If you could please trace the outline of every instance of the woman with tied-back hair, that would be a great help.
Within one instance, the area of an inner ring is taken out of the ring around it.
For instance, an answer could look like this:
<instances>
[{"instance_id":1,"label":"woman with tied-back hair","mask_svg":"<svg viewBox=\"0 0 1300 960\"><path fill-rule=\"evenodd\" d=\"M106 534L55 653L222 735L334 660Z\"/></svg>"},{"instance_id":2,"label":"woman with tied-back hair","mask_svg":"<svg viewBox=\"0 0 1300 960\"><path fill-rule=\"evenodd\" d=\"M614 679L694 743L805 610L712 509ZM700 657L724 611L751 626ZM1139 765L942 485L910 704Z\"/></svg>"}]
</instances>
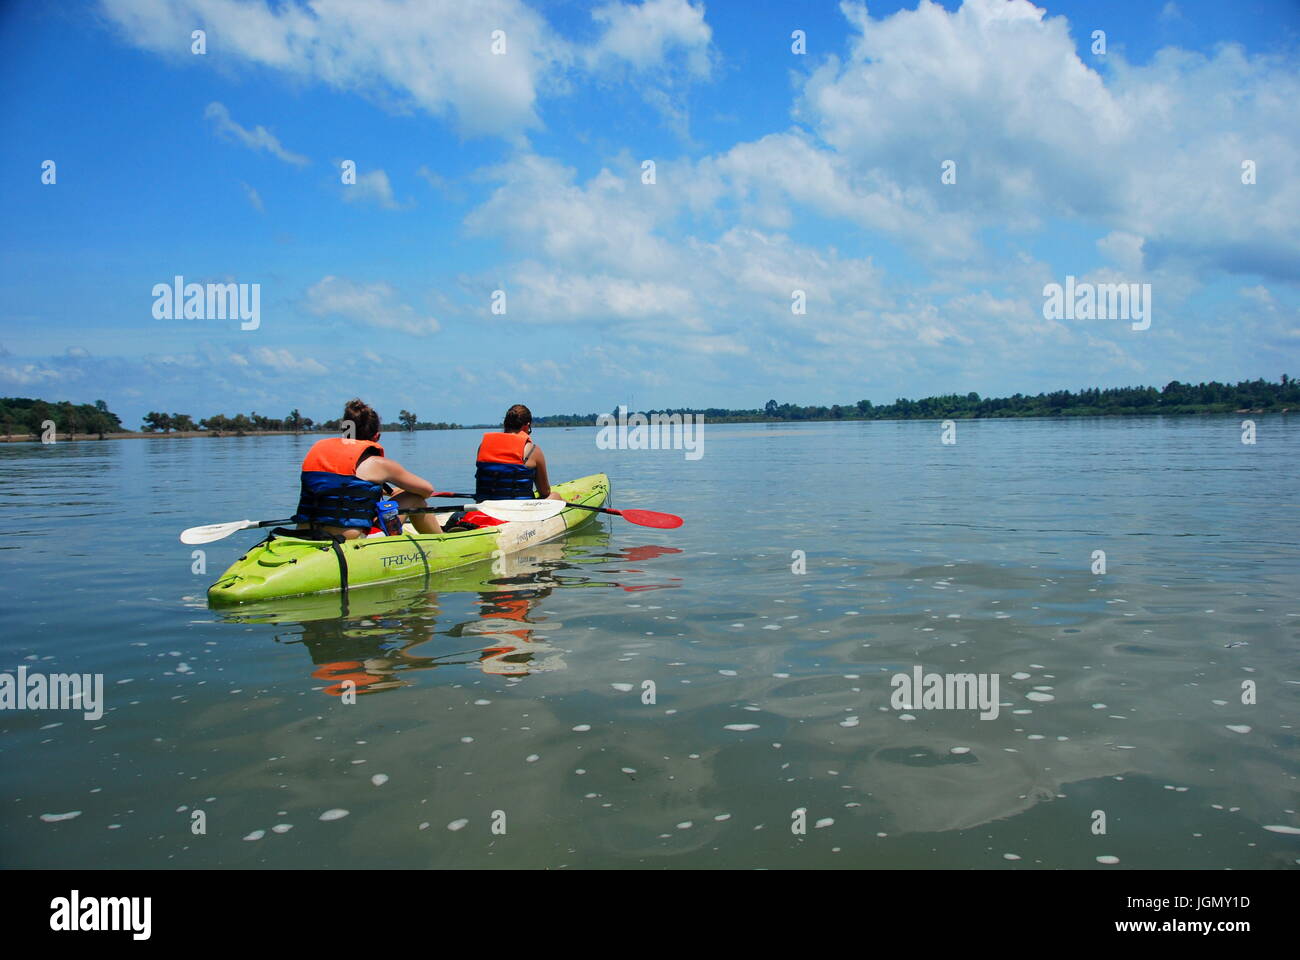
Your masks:
<instances>
[{"instance_id":1,"label":"woman with tied-back hair","mask_svg":"<svg viewBox=\"0 0 1300 960\"><path fill-rule=\"evenodd\" d=\"M502 431L484 433L476 457L476 499L480 502L491 500L538 498L564 500L562 495L551 490L545 456L531 438L532 416L529 407L516 403L505 414Z\"/></svg>"},{"instance_id":2,"label":"woman with tied-back hair","mask_svg":"<svg viewBox=\"0 0 1300 960\"><path fill-rule=\"evenodd\" d=\"M293 520L299 527L349 539L365 536L376 522L378 501L388 493L403 513L423 507L435 488L430 483L385 456L383 447L378 444L381 423L379 415L360 399L353 399L345 405L344 420L353 423L355 438L333 437L318 440L309 450L302 464L300 502ZM433 513L409 514L409 520L418 532L431 534L442 533Z\"/></svg>"}]
</instances>

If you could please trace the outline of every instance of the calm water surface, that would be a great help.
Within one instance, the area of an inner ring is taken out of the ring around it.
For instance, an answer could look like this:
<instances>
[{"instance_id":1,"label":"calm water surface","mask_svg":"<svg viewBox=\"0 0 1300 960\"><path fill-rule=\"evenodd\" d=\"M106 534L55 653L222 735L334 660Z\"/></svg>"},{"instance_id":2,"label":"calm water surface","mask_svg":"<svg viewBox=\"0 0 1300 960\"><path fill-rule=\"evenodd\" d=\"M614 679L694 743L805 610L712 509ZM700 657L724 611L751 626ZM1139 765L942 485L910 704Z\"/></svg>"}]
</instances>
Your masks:
<instances>
[{"instance_id":1,"label":"calm water surface","mask_svg":"<svg viewBox=\"0 0 1300 960\"><path fill-rule=\"evenodd\" d=\"M1258 415L1259 443L1243 446L1238 417L959 423L957 444L941 445L939 423L708 425L701 461L673 451L599 451L593 429L537 431L557 479L608 472L616 504L678 512L687 525L663 532L604 519L493 570L476 566L444 582L356 591L346 619L334 597L285 606L278 617L235 618L207 610L204 588L258 536L246 531L192 556L176 535L190 524L290 514L306 438L166 439L0 446L0 669L104 674L105 716L46 711L0 712L0 864L11 867L467 867L1294 868L1300 860L1297 727L1300 699L1300 420ZM918 665L927 671L998 674L1002 707L996 720L957 710L890 709L890 677ZM476 432L386 436L389 454L446 489L469 485ZM348 678L364 693L348 704L337 693ZM792 833L793 811L806 810L807 833ZM206 835L191 832L193 811L206 816ZM1093 574L1094 551L1105 551L1106 573Z\"/></svg>"}]
</instances>

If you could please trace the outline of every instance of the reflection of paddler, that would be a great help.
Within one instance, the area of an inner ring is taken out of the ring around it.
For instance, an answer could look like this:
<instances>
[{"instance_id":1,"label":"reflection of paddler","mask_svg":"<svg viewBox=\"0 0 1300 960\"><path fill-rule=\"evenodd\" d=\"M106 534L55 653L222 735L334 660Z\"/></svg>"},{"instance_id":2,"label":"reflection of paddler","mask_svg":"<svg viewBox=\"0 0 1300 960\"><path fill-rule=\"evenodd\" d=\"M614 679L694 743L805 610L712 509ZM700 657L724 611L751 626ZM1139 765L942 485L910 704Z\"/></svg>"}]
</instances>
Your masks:
<instances>
[{"instance_id":1,"label":"reflection of paddler","mask_svg":"<svg viewBox=\"0 0 1300 960\"><path fill-rule=\"evenodd\" d=\"M411 655L409 650L432 639L435 631L434 620L425 617L394 620L377 617L352 617L325 621L303 621L300 641L307 649L316 667L311 674L313 678L329 682L322 692L337 697L347 692L372 693L405 685L407 681L400 677L401 672L439 665L429 659ZM434 604L428 604L425 609L438 610Z\"/></svg>"},{"instance_id":2,"label":"reflection of paddler","mask_svg":"<svg viewBox=\"0 0 1300 960\"><path fill-rule=\"evenodd\" d=\"M344 682L351 681L356 692L370 692L363 689L386 679L392 679L380 674L374 674L366 671L364 663L355 661L341 661L322 665L311 673L314 678L335 682L323 689L324 694L341 697L347 689Z\"/></svg>"},{"instance_id":3,"label":"reflection of paddler","mask_svg":"<svg viewBox=\"0 0 1300 960\"><path fill-rule=\"evenodd\" d=\"M532 658L531 652L521 652L521 646L532 643L532 628L527 621L532 591L528 594L508 592L481 595L483 604L481 616L483 620L505 620L521 624L521 628L500 631L492 630L491 635L495 637L514 636L519 642L514 643L503 640L493 645L484 647L479 658L484 672L502 675L524 675L528 673L527 661Z\"/></svg>"},{"instance_id":4,"label":"reflection of paddler","mask_svg":"<svg viewBox=\"0 0 1300 960\"><path fill-rule=\"evenodd\" d=\"M479 621L461 625L463 633L479 633L492 642L480 650L479 665L485 673L506 676L524 676L530 673L563 668L565 664L557 654L539 658L539 654L547 652L552 648L532 636L534 628L528 617L532 604L551 593L550 589L530 589L480 594L481 612ZM517 629L507 629L509 624L519 624ZM550 627L558 628L561 624L555 623Z\"/></svg>"}]
</instances>

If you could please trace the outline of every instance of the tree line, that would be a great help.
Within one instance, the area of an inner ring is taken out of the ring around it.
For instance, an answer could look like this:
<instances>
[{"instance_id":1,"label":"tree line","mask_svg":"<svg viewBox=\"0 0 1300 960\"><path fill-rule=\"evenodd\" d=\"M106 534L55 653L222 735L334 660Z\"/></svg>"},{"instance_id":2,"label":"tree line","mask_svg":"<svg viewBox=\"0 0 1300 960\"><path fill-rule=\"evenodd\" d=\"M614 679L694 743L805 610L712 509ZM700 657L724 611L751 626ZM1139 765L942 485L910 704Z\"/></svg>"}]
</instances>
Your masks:
<instances>
[{"instance_id":1,"label":"tree line","mask_svg":"<svg viewBox=\"0 0 1300 960\"><path fill-rule=\"evenodd\" d=\"M241 413L231 417L219 414L195 421L190 414L149 411L142 419L142 432L154 433L187 432L204 431L216 433L231 433L308 431L313 429L314 423L311 418L303 417L296 408L286 417L281 419L264 416L253 412L247 415Z\"/></svg>"},{"instance_id":2,"label":"tree line","mask_svg":"<svg viewBox=\"0 0 1300 960\"><path fill-rule=\"evenodd\" d=\"M1031 395L1017 393L1008 397L982 397L977 393L935 395L915 400L900 398L890 404L876 405L867 399L848 404L806 406L769 400L762 408L748 409L709 408L680 408L641 411L646 414L701 414L707 422L766 422L852 420L939 419L1223 413L1254 411L1266 412L1300 408L1300 384L1283 374L1278 383L1260 379L1229 384L1214 381L1194 384L1171 381L1162 389L1146 386L1056 391ZM536 426L583 426L595 423L597 414L572 414L533 418Z\"/></svg>"},{"instance_id":3,"label":"tree line","mask_svg":"<svg viewBox=\"0 0 1300 960\"><path fill-rule=\"evenodd\" d=\"M118 415L109 410L102 399L92 404L76 404L28 398L0 398L0 428L6 436L43 434L46 421L52 421L58 434L92 434L100 436L127 431ZM189 413L150 411L143 416L140 433L205 432L216 434L241 434L275 432L342 432L342 422L338 419L317 422L295 409L281 419L255 413L231 415L217 414L197 420ZM382 429L387 432L426 430L461 429L456 423L422 421L413 413L402 409L397 423L383 424Z\"/></svg>"},{"instance_id":4,"label":"tree line","mask_svg":"<svg viewBox=\"0 0 1300 960\"><path fill-rule=\"evenodd\" d=\"M253 413L231 417L219 414L202 419L195 423L190 415L177 413L169 414L151 412L145 415L142 428L144 432L197 431L244 434L258 432L316 432L335 433L343 430L341 418L317 422L294 409L282 420ZM459 425L452 423L420 421L414 414L402 409L397 423L381 424L381 430L389 432L440 429L460 429Z\"/></svg>"},{"instance_id":5,"label":"tree line","mask_svg":"<svg viewBox=\"0 0 1300 960\"><path fill-rule=\"evenodd\" d=\"M28 434L39 435L44 432L43 424L53 420L59 433L103 435L123 431L121 419L109 410L105 402L99 399L93 404L73 404L69 401L53 402L29 398L0 398L0 427L7 436Z\"/></svg>"},{"instance_id":6,"label":"tree line","mask_svg":"<svg viewBox=\"0 0 1300 960\"><path fill-rule=\"evenodd\" d=\"M1031 395L1017 393L1009 397L983 397L974 392L895 400L892 404L874 405L869 399L843 405L800 405L769 400L761 409L683 408L641 411L646 414L699 414L709 422L769 422L846 420L945 419L1265 412L1300 409L1300 384L1284 373L1277 383L1260 379L1229 384L1213 381L1194 384L1172 381L1160 389L1144 386L1056 391ZM0 427L6 435L41 435L45 421L53 421L60 434L104 434L125 432L120 418L101 400L89 405L27 398L0 398ZM292 431L341 432L340 419L317 422L294 409L281 420L253 413L228 417L220 413L197 421L189 414L150 411L143 417L142 432L184 431L237 434ZM385 432L460 429L457 423L421 421L415 413L402 409L396 422L381 425ZM598 414L575 414L534 417L535 426L591 426Z\"/></svg>"}]
</instances>

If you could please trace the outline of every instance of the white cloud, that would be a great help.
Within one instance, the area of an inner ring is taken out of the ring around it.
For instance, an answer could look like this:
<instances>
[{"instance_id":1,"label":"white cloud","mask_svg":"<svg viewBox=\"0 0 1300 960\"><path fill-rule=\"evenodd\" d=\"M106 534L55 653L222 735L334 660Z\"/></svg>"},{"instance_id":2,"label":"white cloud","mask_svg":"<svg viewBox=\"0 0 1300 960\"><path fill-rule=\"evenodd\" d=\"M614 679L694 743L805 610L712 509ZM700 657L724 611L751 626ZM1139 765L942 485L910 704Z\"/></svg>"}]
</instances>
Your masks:
<instances>
[{"instance_id":1,"label":"white cloud","mask_svg":"<svg viewBox=\"0 0 1300 960\"><path fill-rule=\"evenodd\" d=\"M327 276L307 290L305 308L317 316L335 316L376 327L394 329L415 335L426 335L440 330L439 320L431 316L421 316L409 305L399 302L393 288L384 283L362 285L334 276Z\"/></svg>"},{"instance_id":2,"label":"white cloud","mask_svg":"<svg viewBox=\"0 0 1300 960\"><path fill-rule=\"evenodd\" d=\"M640 180L603 170L583 187L574 183L574 170L548 158L527 154L487 172L504 182L483 205L472 211L465 221L472 233L504 236L511 243L565 263L581 263L595 269L607 267L636 275L653 274L675 258L670 243L652 232L659 221L673 215L673 191L641 185Z\"/></svg>"},{"instance_id":3,"label":"white cloud","mask_svg":"<svg viewBox=\"0 0 1300 960\"><path fill-rule=\"evenodd\" d=\"M509 318L486 320L517 331L524 325L596 324L621 345L617 358L607 356L593 367L618 382L650 387L670 369L672 383L728 381L738 359L761 365L766 383L821 384L819 390L868 391L921 378L951 383L1004 383L1009 373L1021 384L1028 370L1041 390L1071 383L1128 381L1155 357L1180 369L1196 368L1199 341L1181 342L1188 306L1199 285L1184 274L1143 264L1143 237L1115 230L1096 243L1112 265L1085 275L1091 281L1150 279L1156 287L1157 326L1135 339L1128 322L1058 322L1042 318L1043 284L1060 281L1059 268L1025 255L973 258L935 272L931 281L889 277L870 257L853 257L795 240L783 230L756 224L729 225L716 237L681 230L686 223L699 230L726 196L747 197L750 207L782 210L781 184L831 217L837 206L864 219L878 214L851 208L864 198L847 192L823 150L791 133L740 147L697 166L661 166L658 186L642 186L634 163L578 181L573 170L546 158L524 155L493 171L501 185L466 219L473 232L502 238L528 253L513 265L466 282L477 291L504 284L509 296ZM798 288L807 294L807 314L791 313L791 293ZM637 362L627 359L631 346L643 352Z\"/></svg>"},{"instance_id":4,"label":"white cloud","mask_svg":"<svg viewBox=\"0 0 1300 960\"><path fill-rule=\"evenodd\" d=\"M251 352L251 359L261 365L279 372L319 375L328 374L328 368L313 358L299 355L283 348L277 350L265 347L256 347Z\"/></svg>"},{"instance_id":5,"label":"white cloud","mask_svg":"<svg viewBox=\"0 0 1300 960\"><path fill-rule=\"evenodd\" d=\"M257 190L245 182L241 181L241 187L243 188L251 206L259 213L265 213L265 208L263 202Z\"/></svg>"},{"instance_id":6,"label":"white cloud","mask_svg":"<svg viewBox=\"0 0 1300 960\"><path fill-rule=\"evenodd\" d=\"M1134 275L1141 274L1144 270L1143 246L1145 239L1136 235L1119 231L1115 231L1097 240L1098 250L1120 269Z\"/></svg>"},{"instance_id":7,"label":"white cloud","mask_svg":"<svg viewBox=\"0 0 1300 960\"><path fill-rule=\"evenodd\" d=\"M22 364L0 364L0 383L24 387L49 384L65 379L64 371L56 370L49 367L33 363Z\"/></svg>"},{"instance_id":8,"label":"white cloud","mask_svg":"<svg viewBox=\"0 0 1300 960\"><path fill-rule=\"evenodd\" d=\"M597 43L586 51L585 59L592 68L598 69L620 61L635 69L648 70L667 63L674 52L680 53L687 71L699 78L706 78L711 71L710 48L712 32L705 20L705 7L692 5L688 0L646 0L639 4L611 2L592 11L592 19L605 28Z\"/></svg>"},{"instance_id":9,"label":"white cloud","mask_svg":"<svg viewBox=\"0 0 1300 960\"><path fill-rule=\"evenodd\" d=\"M341 187L344 200L348 202L373 202L382 208L388 210L400 210L403 206L396 201L388 176L384 170L377 169L358 175L354 184L346 184Z\"/></svg>"},{"instance_id":10,"label":"white cloud","mask_svg":"<svg viewBox=\"0 0 1300 960\"><path fill-rule=\"evenodd\" d=\"M243 127L233 120L228 109L223 104L214 101L205 109L205 115L212 123L215 129L220 135L237 140L253 150L264 150L284 162L299 166L306 166L310 161L305 157L291 152L284 148L278 139L264 127L259 125L250 130Z\"/></svg>"},{"instance_id":11,"label":"white cloud","mask_svg":"<svg viewBox=\"0 0 1300 960\"><path fill-rule=\"evenodd\" d=\"M608 3L593 14L605 29L592 48L578 46L556 33L541 15L520 0L322 0L291 0L273 5L256 0L101 0L104 11L130 43L192 64L205 59L188 56L189 35L198 23L208 31L210 51L337 89L365 95L386 106L418 110L453 120L461 134L515 136L541 125L536 104L541 92L562 93L571 70L644 72L678 61L697 79L708 76L710 31L702 10L682 0L648 0L643 4ZM493 30L505 32L505 54L493 54Z\"/></svg>"},{"instance_id":12,"label":"white cloud","mask_svg":"<svg viewBox=\"0 0 1300 960\"><path fill-rule=\"evenodd\" d=\"M720 160L741 187L755 178L744 166L752 154L797 173L787 196L824 212L838 203L847 217L910 240L930 256L969 256L983 229L1035 230L1055 217L1143 237L1144 263L1154 266L1166 258L1232 272L1260 272L1290 281L1300 279L1300 131L1293 121L1294 103L1300 100L1300 80L1281 58L1247 57L1239 48L1224 44L1208 57L1168 48L1140 67L1112 51L1106 79L1078 56L1066 19L1048 16L1025 0L968 0L952 14L932 2L874 21L859 3L840 6L857 31L848 59L829 58L807 78L795 115L813 126L824 147L791 134L737 147ZM1272 174L1251 187L1241 183L1241 164L1248 160ZM957 163L957 184L940 184L940 164L947 159ZM923 229L926 220L950 236Z\"/></svg>"}]
</instances>

